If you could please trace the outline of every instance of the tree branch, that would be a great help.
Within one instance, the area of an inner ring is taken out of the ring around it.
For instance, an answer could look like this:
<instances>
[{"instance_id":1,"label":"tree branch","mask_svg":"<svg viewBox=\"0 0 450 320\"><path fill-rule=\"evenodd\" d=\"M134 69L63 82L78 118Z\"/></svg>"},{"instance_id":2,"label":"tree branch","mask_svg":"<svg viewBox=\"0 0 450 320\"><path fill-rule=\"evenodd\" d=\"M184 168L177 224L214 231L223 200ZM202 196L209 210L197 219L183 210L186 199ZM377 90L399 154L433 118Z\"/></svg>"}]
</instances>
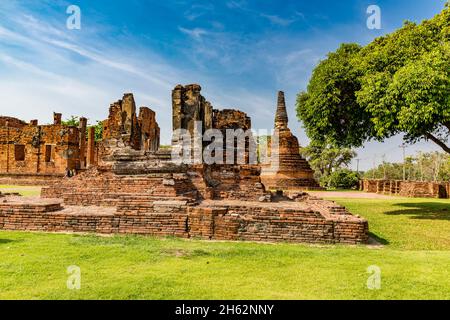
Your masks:
<instances>
[{"instance_id":1,"label":"tree branch","mask_svg":"<svg viewBox=\"0 0 450 320\"><path fill-rule=\"evenodd\" d=\"M443 124L450 132L450 122L444 122Z\"/></svg>"},{"instance_id":2,"label":"tree branch","mask_svg":"<svg viewBox=\"0 0 450 320\"><path fill-rule=\"evenodd\" d=\"M436 137L430 133L426 133L425 135L427 138L427 139L431 140L438 145L446 152L450 154L450 147L446 145L446 144Z\"/></svg>"}]
</instances>

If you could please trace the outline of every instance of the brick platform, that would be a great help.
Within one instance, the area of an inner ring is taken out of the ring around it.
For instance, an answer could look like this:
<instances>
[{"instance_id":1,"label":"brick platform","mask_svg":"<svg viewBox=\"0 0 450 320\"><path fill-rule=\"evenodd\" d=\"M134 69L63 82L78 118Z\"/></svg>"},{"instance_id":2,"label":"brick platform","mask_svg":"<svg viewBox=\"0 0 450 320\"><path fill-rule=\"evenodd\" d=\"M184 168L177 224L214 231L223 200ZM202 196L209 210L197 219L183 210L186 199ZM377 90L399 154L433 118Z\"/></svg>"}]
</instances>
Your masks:
<instances>
[{"instance_id":1,"label":"brick platform","mask_svg":"<svg viewBox=\"0 0 450 320\"><path fill-rule=\"evenodd\" d=\"M0 230L20 230L54 232L84 232L106 234L136 234L160 236L175 236L185 238L195 238L221 240L238 240L280 242L341 243L355 244L366 243L368 239L368 225L366 220L351 215L343 208L330 201L326 202L328 206L319 205L318 202L324 200L307 200L303 203L295 202L261 203L257 202L208 200L194 206L189 205L188 201L143 201L139 203L131 195L121 199L117 207L81 206L62 206L61 201L53 199L37 200L39 199L24 200L14 197L9 198L0 204Z\"/></svg>"}]
</instances>

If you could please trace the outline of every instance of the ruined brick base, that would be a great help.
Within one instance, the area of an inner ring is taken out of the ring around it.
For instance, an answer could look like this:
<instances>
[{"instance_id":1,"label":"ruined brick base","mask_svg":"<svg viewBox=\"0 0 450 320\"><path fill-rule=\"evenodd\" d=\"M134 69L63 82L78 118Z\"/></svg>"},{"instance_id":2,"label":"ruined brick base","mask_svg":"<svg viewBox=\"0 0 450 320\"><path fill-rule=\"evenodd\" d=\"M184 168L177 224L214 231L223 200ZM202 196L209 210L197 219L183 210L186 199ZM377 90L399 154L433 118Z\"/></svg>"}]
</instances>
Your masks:
<instances>
[{"instance_id":1,"label":"ruined brick base","mask_svg":"<svg viewBox=\"0 0 450 320\"><path fill-rule=\"evenodd\" d=\"M65 178L50 186L42 188L41 198L24 198L9 196L0 199L0 230L25 230L55 232L87 232L107 234L135 234L223 240L241 240L279 242L338 243L360 244L368 241L368 224L366 220L351 214L343 207L333 202L316 198L304 193L272 193L265 191L259 177L260 169L256 166L195 166L175 165L163 154L138 154L130 150L118 150L109 163L85 171L71 178Z\"/></svg>"},{"instance_id":2,"label":"ruined brick base","mask_svg":"<svg viewBox=\"0 0 450 320\"><path fill-rule=\"evenodd\" d=\"M301 242L330 244L337 243L359 244L368 242L368 224L366 220L350 214L342 207L333 202L311 198L294 201L285 201L269 203L229 200L206 200L197 205L192 205L185 201L172 200L160 201L130 195L119 198L116 207L94 206L65 206L60 199L33 199L25 200L15 197L4 198L0 203L0 230L21 230L55 232L87 232L103 234L134 234L222 240L238 240L280 242Z\"/></svg>"},{"instance_id":3,"label":"ruined brick base","mask_svg":"<svg viewBox=\"0 0 450 320\"><path fill-rule=\"evenodd\" d=\"M301 178L285 177L278 175L272 176L261 176L261 180L266 188L269 190L299 191L322 191L327 190L322 187L312 178Z\"/></svg>"}]
</instances>

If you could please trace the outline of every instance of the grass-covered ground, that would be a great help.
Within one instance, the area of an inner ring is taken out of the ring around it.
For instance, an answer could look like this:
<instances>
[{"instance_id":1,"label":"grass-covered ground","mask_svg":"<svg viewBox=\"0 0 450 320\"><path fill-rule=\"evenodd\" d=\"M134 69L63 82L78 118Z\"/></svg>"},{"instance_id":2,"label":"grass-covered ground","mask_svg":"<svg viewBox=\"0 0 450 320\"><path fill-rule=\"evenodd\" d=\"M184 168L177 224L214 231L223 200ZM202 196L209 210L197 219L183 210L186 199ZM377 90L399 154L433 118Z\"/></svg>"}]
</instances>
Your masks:
<instances>
[{"instance_id":1,"label":"grass-covered ground","mask_svg":"<svg viewBox=\"0 0 450 320\"><path fill-rule=\"evenodd\" d=\"M217 242L126 236L104 237L76 235L12 232L0 231L0 299L76 299L80 298L87 299L450 299L450 201L431 199L336 199L354 212L369 219L370 230L384 246L318 246L294 244L271 244L232 242ZM67 290L67 266L76 265L81 268L81 290ZM369 290L366 284L368 277L367 268L373 264L381 268L381 290Z\"/></svg>"},{"instance_id":2,"label":"grass-covered ground","mask_svg":"<svg viewBox=\"0 0 450 320\"><path fill-rule=\"evenodd\" d=\"M41 191L41 187L33 186L20 186L4 185L0 185L0 193L19 193L23 196L39 196Z\"/></svg>"}]
</instances>

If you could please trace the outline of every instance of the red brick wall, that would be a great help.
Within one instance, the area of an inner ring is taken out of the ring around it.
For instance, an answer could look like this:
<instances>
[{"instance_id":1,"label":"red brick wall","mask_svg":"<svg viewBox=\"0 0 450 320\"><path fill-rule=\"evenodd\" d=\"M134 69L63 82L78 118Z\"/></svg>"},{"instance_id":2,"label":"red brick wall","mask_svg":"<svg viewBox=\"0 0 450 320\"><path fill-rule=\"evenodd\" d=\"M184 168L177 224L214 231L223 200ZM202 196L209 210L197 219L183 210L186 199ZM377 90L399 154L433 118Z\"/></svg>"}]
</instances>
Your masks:
<instances>
[{"instance_id":1,"label":"red brick wall","mask_svg":"<svg viewBox=\"0 0 450 320\"><path fill-rule=\"evenodd\" d=\"M16 123L12 122L8 119L8 127L2 125L0 120L0 173L33 174L65 174L66 169L78 169L80 164L79 153L79 129L75 127L71 127L59 125L44 125L40 126L36 125L26 124L17 119ZM23 146L24 152L24 160L16 160L15 153L16 146ZM46 154L47 150L51 151L49 155Z\"/></svg>"},{"instance_id":2,"label":"red brick wall","mask_svg":"<svg viewBox=\"0 0 450 320\"><path fill-rule=\"evenodd\" d=\"M365 243L368 239L367 235L368 229L367 221L349 215L344 219L337 217L324 217L321 213L289 209L258 207L250 208L242 204L242 206L231 206L227 208L189 208L189 217L190 236L221 240L241 240L278 242L282 241L289 242L332 243Z\"/></svg>"}]
</instances>

